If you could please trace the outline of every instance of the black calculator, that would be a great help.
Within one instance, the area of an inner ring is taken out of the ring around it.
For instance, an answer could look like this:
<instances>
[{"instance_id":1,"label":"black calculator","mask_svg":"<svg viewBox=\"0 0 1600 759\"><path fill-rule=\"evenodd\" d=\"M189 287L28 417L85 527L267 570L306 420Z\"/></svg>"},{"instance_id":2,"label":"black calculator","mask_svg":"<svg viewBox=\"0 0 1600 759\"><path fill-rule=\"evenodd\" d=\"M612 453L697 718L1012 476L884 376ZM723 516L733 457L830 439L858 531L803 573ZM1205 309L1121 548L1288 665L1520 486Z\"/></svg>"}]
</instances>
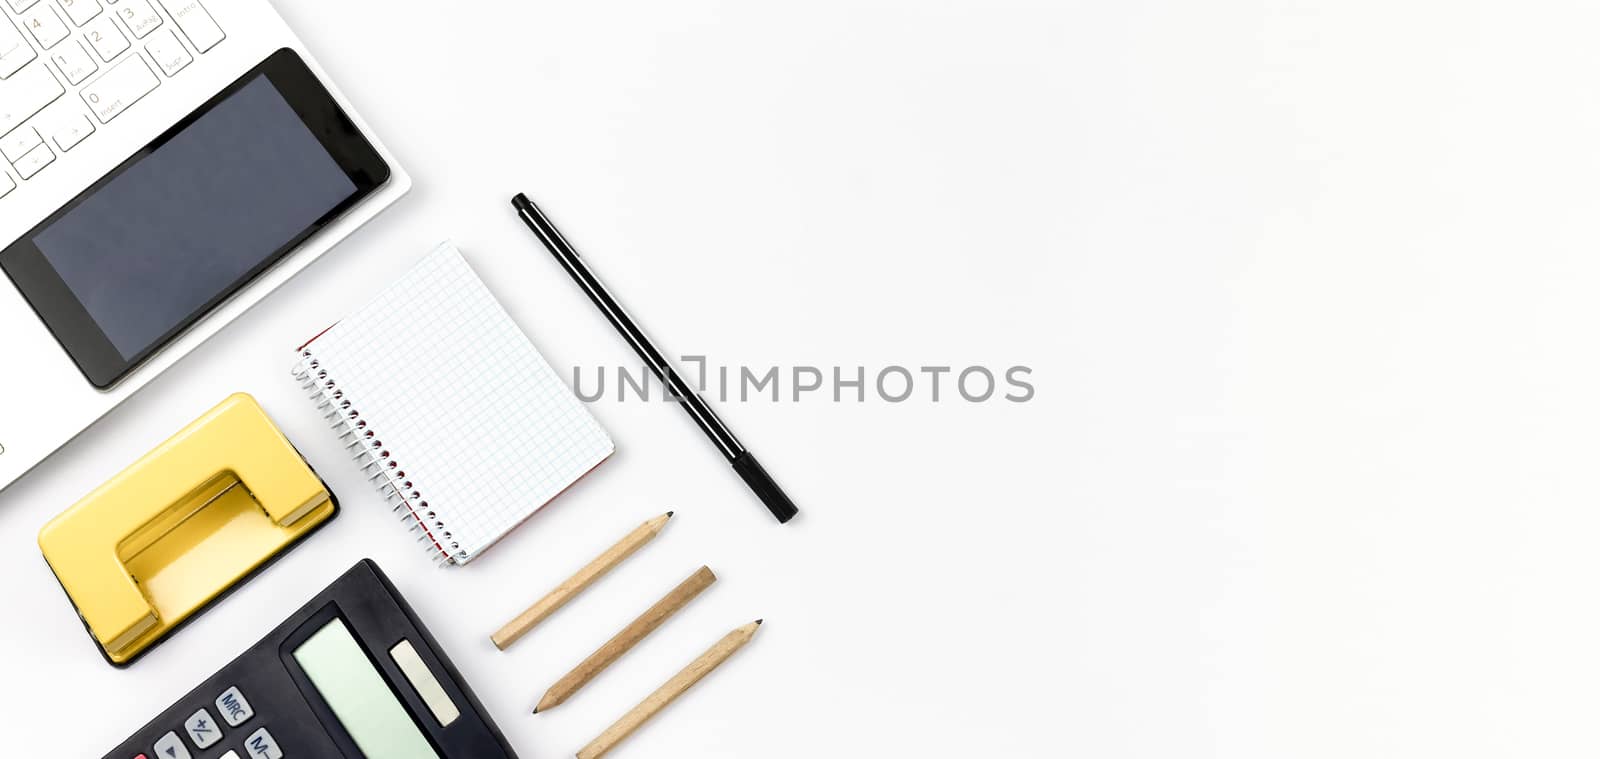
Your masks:
<instances>
[{"instance_id":1,"label":"black calculator","mask_svg":"<svg viewBox=\"0 0 1600 759\"><path fill-rule=\"evenodd\" d=\"M282 624L107 755L105 759L516 759L513 751L426 628L376 564L363 559Z\"/></svg>"}]
</instances>

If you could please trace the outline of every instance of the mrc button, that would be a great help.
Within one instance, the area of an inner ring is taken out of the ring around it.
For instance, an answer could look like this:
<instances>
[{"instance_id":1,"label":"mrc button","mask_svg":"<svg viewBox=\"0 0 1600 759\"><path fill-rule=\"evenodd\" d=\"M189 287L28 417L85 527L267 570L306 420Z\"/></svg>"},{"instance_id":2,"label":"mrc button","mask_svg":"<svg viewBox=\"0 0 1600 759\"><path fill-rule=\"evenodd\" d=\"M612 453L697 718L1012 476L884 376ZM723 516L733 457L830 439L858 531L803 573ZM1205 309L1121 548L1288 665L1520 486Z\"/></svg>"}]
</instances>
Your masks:
<instances>
[{"instance_id":1,"label":"mrc button","mask_svg":"<svg viewBox=\"0 0 1600 759\"><path fill-rule=\"evenodd\" d=\"M223 718L230 727L237 727L250 719L253 715L253 710L237 686L231 687L216 699L215 704Z\"/></svg>"}]
</instances>

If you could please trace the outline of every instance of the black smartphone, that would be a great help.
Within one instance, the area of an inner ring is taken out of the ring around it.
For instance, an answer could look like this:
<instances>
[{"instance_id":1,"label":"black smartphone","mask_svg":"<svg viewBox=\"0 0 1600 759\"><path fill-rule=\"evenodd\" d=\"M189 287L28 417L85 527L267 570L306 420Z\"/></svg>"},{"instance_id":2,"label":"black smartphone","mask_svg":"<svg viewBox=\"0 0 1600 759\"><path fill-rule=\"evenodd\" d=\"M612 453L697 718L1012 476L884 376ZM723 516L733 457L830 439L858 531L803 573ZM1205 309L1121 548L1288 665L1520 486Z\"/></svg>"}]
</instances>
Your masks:
<instances>
[{"instance_id":1,"label":"black smartphone","mask_svg":"<svg viewBox=\"0 0 1600 759\"><path fill-rule=\"evenodd\" d=\"M0 252L0 265L92 385L107 389L307 239L388 182L391 168L295 52L285 48L271 55Z\"/></svg>"}]
</instances>

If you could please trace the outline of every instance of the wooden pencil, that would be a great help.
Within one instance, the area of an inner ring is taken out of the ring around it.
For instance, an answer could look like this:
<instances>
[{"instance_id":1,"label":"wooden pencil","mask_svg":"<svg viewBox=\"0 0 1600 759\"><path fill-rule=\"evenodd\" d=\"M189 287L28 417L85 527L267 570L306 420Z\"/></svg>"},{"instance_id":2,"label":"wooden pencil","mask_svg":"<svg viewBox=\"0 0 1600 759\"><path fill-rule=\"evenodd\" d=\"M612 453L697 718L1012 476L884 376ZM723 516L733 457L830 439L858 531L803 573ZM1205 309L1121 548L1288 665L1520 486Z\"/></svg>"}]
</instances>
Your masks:
<instances>
[{"instance_id":1,"label":"wooden pencil","mask_svg":"<svg viewBox=\"0 0 1600 759\"><path fill-rule=\"evenodd\" d=\"M619 659L717 580L715 575L707 566L702 566L553 685L544 695L533 712L543 712L561 704L586 685L601 672Z\"/></svg>"},{"instance_id":2,"label":"wooden pencil","mask_svg":"<svg viewBox=\"0 0 1600 759\"><path fill-rule=\"evenodd\" d=\"M504 650L525 635L535 626L552 614L656 537L674 513L670 511L642 524L593 560L522 613L502 627L490 637L497 649Z\"/></svg>"},{"instance_id":3,"label":"wooden pencil","mask_svg":"<svg viewBox=\"0 0 1600 759\"><path fill-rule=\"evenodd\" d=\"M577 759L597 759L608 753L650 719L724 662L751 640L763 620L758 620L729 633L698 658L664 684L577 753Z\"/></svg>"}]
</instances>

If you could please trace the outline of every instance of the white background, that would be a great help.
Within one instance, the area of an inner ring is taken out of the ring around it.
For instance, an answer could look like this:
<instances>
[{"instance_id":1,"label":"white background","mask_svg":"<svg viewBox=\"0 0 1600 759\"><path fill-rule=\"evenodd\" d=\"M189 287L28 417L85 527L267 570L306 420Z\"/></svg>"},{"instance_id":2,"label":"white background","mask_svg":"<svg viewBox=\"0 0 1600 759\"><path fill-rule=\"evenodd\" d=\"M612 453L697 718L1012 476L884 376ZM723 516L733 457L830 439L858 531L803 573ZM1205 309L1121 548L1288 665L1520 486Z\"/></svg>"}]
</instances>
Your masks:
<instances>
[{"instance_id":1,"label":"white background","mask_svg":"<svg viewBox=\"0 0 1600 759\"><path fill-rule=\"evenodd\" d=\"M1166 757L1569 756L1600 752L1592 721L1600 705L1597 429L1600 158L1600 11L1583 2L808 2L383 3L283 0L279 7L417 180L411 195L0 497L0 554L11 654L0 702L9 755L97 756L250 643L359 557L375 557L411 599L524 757L567 756L723 632L759 616L769 622L749 648L617 753L617 757L1014 756ZM722 412L804 508L794 525L777 528L677 408L603 401L593 409L619 442L617 457L467 570L433 571L344 461L286 376L290 349L392 278L443 238L453 237L556 366L634 363L622 344L507 207L514 191L533 194L666 347L731 365L1031 365L1038 394L1031 403L940 401L723 403ZM235 390L254 392L345 500L340 519L126 672L101 662L33 545L39 525L190 419ZM525 713L556 677L701 562L723 577L711 591L567 705L536 717ZM680 515L654 545L505 654L487 634L635 523L670 507Z\"/></svg>"}]
</instances>

